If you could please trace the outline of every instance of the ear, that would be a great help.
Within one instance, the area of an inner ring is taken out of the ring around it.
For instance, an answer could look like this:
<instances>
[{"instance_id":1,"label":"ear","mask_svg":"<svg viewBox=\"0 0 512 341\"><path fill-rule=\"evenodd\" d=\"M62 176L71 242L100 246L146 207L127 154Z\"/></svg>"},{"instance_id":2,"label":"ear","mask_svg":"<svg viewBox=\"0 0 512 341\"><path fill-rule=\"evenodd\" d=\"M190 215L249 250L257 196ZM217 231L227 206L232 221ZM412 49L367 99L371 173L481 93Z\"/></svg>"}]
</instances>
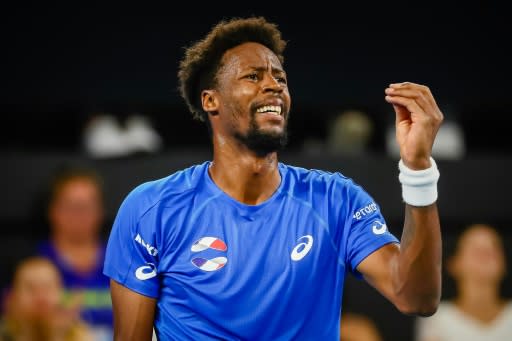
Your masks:
<instances>
[{"instance_id":1,"label":"ear","mask_svg":"<svg viewBox=\"0 0 512 341\"><path fill-rule=\"evenodd\" d=\"M216 91L211 89L209 90L203 90L201 94L201 98L202 106L203 110L208 113L213 115L217 114L217 112L219 108L219 100L218 100Z\"/></svg>"}]
</instances>

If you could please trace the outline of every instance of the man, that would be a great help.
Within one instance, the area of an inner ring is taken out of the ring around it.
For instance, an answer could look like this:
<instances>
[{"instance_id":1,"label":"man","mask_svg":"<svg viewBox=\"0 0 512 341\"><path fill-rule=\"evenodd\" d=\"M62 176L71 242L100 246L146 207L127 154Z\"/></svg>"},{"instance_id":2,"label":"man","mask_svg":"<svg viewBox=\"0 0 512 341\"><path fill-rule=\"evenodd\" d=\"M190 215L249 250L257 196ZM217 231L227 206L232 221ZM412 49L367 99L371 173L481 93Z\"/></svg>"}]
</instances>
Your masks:
<instances>
[{"instance_id":1,"label":"man","mask_svg":"<svg viewBox=\"0 0 512 341\"><path fill-rule=\"evenodd\" d=\"M277 151L286 142L286 126L291 104L282 54L285 44L277 27L261 17L221 22L202 40L189 47L180 65L181 92L193 115L209 124L213 144L213 160L178 172L166 178L139 186L124 201L117 216L109 240L104 271L111 278L116 340L149 340L154 323L157 336L163 340L195 340L212 339L237 340L338 340L340 305L345 273L348 270L365 279L405 313L428 315L434 312L439 301L441 276L440 266L441 252L440 228L436 206L438 173L429 153L443 117L427 87L409 83L392 84L386 91L386 100L394 106L397 117L397 138L402 150L401 176L406 204L404 231L401 246L389 232L376 204L366 192L342 175L293 167L277 162Z\"/></svg>"}]
</instances>

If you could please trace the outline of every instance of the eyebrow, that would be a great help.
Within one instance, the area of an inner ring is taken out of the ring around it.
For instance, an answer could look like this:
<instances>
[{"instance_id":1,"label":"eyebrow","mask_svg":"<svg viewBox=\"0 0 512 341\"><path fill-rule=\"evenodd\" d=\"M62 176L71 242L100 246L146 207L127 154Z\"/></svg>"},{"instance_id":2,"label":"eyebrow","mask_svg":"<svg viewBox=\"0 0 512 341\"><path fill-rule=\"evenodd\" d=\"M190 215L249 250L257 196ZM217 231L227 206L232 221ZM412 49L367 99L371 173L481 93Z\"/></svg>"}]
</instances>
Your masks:
<instances>
[{"instance_id":1,"label":"eyebrow","mask_svg":"<svg viewBox=\"0 0 512 341\"><path fill-rule=\"evenodd\" d=\"M266 71L268 68L264 66L249 66L248 68L253 70L261 72L262 71ZM272 67L272 72L276 72L281 73L287 74L286 73L283 69L275 67Z\"/></svg>"}]
</instances>

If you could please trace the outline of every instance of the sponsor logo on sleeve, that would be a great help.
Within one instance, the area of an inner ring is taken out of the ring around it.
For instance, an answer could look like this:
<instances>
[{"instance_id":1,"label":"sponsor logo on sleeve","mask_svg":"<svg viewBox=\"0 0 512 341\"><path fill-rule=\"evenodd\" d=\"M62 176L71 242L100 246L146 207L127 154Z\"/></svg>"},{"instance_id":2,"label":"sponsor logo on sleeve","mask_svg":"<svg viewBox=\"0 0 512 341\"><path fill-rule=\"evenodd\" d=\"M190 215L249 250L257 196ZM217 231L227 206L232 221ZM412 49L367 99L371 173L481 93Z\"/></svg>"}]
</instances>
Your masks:
<instances>
[{"instance_id":1,"label":"sponsor logo on sleeve","mask_svg":"<svg viewBox=\"0 0 512 341\"><path fill-rule=\"evenodd\" d=\"M376 220L373 225L372 227L372 231L375 235L379 235L384 234L387 230L387 225L377 220Z\"/></svg>"},{"instance_id":2,"label":"sponsor logo on sleeve","mask_svg":"<svg viewBox=\"0 0 512 341\"><path fill-rule=\"evenodd\" d=\"M365 217L366 216L370 215L373 213L378 211L378 209L377 205L373 202L361 208L354 212L353 217L354 219L359 220Z\"/></svg>"},{"instance_id":3,"label":"sponsor logo on sleeve","mask_svg":"<svg viewBox=\"0 0 512 341\"><path fill-rule=\"evenodd\" d=\"M144 241L140 235L141 234L137 234L134 240L146 249L149 255L153 256L153 257L157 255L158 254L158 250L155 247Z\"/></svg>"},{"instance_id":4,"label":"sponsor logo on sleeve","mask_svg":"<svg viewBox=\"0 0 512 341\"><path fill-rule=\"evenodd\" d=\"M157 274L155 265L152 263L145 263L147 264L136 269L135 274L136 278L140 280L147 280L151 278L156 277Z\"/></svg>"}]
</instances>

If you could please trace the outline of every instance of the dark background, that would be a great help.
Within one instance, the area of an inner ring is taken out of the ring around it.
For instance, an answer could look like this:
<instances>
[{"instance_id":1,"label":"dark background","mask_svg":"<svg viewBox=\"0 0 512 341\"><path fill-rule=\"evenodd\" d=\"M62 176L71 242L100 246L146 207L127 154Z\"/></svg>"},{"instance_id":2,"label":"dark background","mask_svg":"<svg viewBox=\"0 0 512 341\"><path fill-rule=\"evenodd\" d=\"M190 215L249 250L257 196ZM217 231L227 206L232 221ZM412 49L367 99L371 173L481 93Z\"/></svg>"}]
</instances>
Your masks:
<instances>
[{"instance_id":1,"label":"dark background","mask_svg":"<svg viewBox=\"0 0 512 341\"><path fill-rule=\"evenodd\" d=\"M457 234L471 222L492 222L502 234L510 252L511 241L508 192L512 187L512 142L510 138L511 90L510 17L504 7L489 3L466 3L456 6L433 2L414 3L410 2L339 2L332 4L316 1L300 4L269 3L228 5L220 2L155 3L82 5L70 2L11 5L2 9L1 119L0 150L3 156L2 187L5 191L0 218L4 233L4 262L6 266L32 242L46 234L41 194L53 170L65 162L78 162L96 167L106 179L108 220L104 230L107 236L113 215L123 197L137 183L165 175L184 166L210 157L208 135L203 125L192 120L177 92L177 68L184 47L201 37L219 20L236 16L262 15L277 23L288 43L284 61L293 101L290 145L283 159L302 166L343 171L361 183L380 203L396 234L400 235L401 213L399 187L394 177L395 164L384 156L383 128L394 119L392 110L384 100L384 89L390 82L411 81L429 85L447 119L454 119L464 127L468 152L463 160L439 163L447 182L440 182L440 205L446 251L450 251ZM164 151L156 156L139 156L122 160L90 160L81 147L82 130L91 113L108 112L122 118L136 111L148 115L164 140ZM367 111L378 127L371 145L373 153L364 158L339 160L327 155L305 155L301 153L302 143L309 138L324 139L329 119L336 113L349 107ZM349 279L345 293L345 310L367 313L379 326L387 340L411 340L414 319L400 314L378 294L364 283ZM443 298L451 298L454 293L453 283L445 276ZM503 293L512 296L509 274Z\"/></svg>"},{"instance_id":2,"label":"dark background","mask_svg":"<svg viewBox=\"0 0 512 341\"><path fill-rule=\"evenodd\" d=\"M169 147L209 144L204 128L192 120L177 92L176 70L184 47L203 36L217 21L234 16L263 15L278 24L289 44L285 56L290 88L293 98L290 148L300 147L305 137L324 137L327 118L336 111L346 108L358 108L368 112L379 126L393 119L393 114L383 97L384 88L391 82L410 81L429 85L446 117L457 119L466 128L468 149L481 153L510 153L512 145L508 136L510 107L512 103L510 80L510 36L508 11L492 3L468 3L458 6L428 1L420 3L402 2L342 2L331 4L316 1L288 6L282 3L237 4L189 2L177 4L166 3L108 4L83 7L73 3L22 4L3 10L2 51L2 87L4 118L9 125L1 135L1 145L9 149L32 148L72 149L80 146L80 131L91 112L106 111L121 116L137 111L150 116ZM380 151L382 130L377 129L373 147Z\"/></svg>"}]
</instances>

